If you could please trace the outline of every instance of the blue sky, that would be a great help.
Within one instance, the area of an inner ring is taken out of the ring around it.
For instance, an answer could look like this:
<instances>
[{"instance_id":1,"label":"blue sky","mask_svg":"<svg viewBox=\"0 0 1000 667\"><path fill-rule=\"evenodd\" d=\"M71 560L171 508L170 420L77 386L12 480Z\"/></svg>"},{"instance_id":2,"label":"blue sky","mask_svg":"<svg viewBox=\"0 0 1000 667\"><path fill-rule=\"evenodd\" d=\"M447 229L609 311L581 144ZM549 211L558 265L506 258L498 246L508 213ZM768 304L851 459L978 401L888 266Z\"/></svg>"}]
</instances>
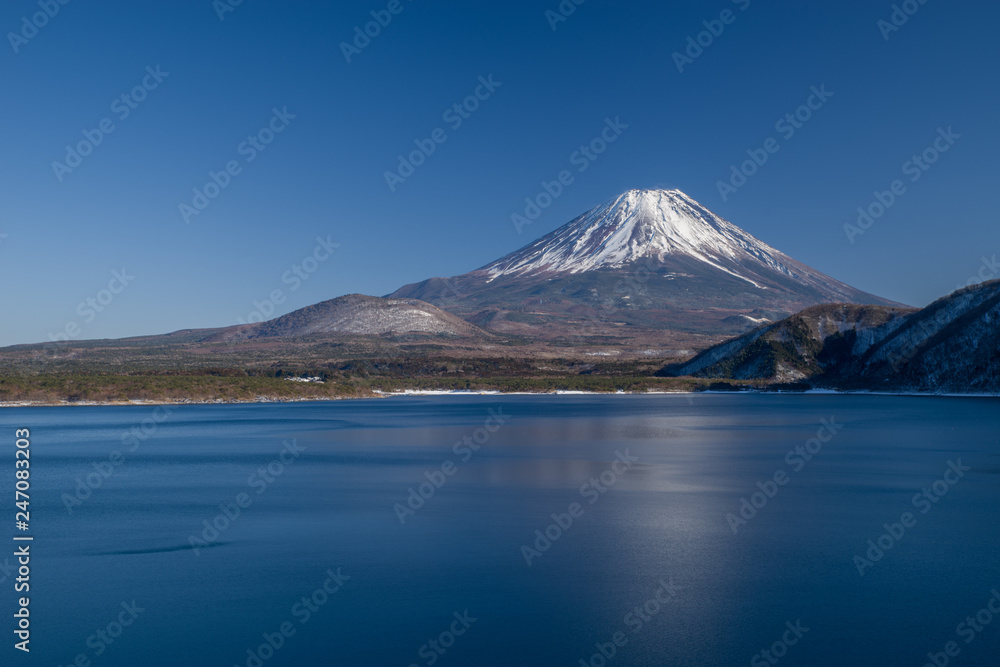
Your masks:
<instances>
[{"instance_id":1,"label":"blue sky","mask_svg":"<svg viewBox=\"0 0 1000 667\"><path fill-rule=\"evenodd\" d=\"M997 126L1000 6L993 2L911 1L905 23L890 31L877 23L893 18L891 2L766 3L761 0L621 3L587 0L561 22L551 19L560 2L459 3L401 0L391 15L388 1L280 2L245 0L219 17L219 0L84 3L41 0L54 15L35 31L24 26L42 9L38 1L11 0L0 11L0 67L7 95L0 167L0 280L3 286L0 344L44 341L70 324L75 339L129 336L238 323L280 289L275 315L346 293L386 294L409 282L476 269L629 188L674 187L791 256L858 288L921 306L981 273L982 260L1000 252L994 201L1000 133ZM574 181L519 235L510 220L563 169L573 169ZM898 179L904 193L852 244L843 229ZM736 191L722 196L717 185L771 137L780 148ZM440 128L446 140L392 191L384 174ZM600 135L608 117L628 126L581 174L571 161L575 151ZM832 93L790 137L774 123L807 102L815 85ZM950 128L953 138L915 182L903 166ZM392 20L347 62L341 45L372 20L372 10ZM71 172L52 164L67 162L67 146L94 138L103 121L115 126ZM210 181L210 171L225 185L189 223L179 209ZM482 99L458 128L446 111L478 90ZM674 56L711 27L722 34L700 36L706 46L679 70ZM124 268L127 286L112 276Z\"/></svg>"}]
</instances>

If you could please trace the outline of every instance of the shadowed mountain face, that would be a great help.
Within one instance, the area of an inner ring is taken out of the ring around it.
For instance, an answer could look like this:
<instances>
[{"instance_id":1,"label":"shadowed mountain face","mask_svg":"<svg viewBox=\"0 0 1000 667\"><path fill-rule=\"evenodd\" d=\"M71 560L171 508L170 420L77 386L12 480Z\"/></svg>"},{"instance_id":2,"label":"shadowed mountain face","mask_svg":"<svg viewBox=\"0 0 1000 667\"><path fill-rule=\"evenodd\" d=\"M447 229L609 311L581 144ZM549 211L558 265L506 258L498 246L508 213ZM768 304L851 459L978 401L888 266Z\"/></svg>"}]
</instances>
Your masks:
<instances>
[{"instance_id":1,"label":"shadowed mountain face","mask_svg":"<svg viewBox=\"0 0 1000 667\"><path fill-rule=\"evenodd\" d=\"M678 190L632 190L596 208L521 249L475 271L448 279L436 278L403 287L390 296L400 298L417 298L434 303L490 330L547 338L628 337L633 329L675 334L691 342L705 337L716 340L823 302L900 305L850 287L785 255L714 214Z\"/></svg>"},{"instance_id":2,"label":"shadowed mountain face","mask_svg":"<svg viewBox=\"0 0 1000 667\"><path fill-rule=\"evenodd\" d=\"M806 382L814 386L853 389L1000 393L1000 280L962 289L937 301L922 310L844 305L820 306L710 348L689 361L666 368L663 375Z\"/></svg>"},{"instance_id":3,"label":"shadowed mountain face","mask_svg":"<svg viewBox=\"0 0 1000 667\"><path fill-rule=\"evenodd\" d=\"M876 340L900 327L917 310L882 306L862 306L847 304L831 304L811 307L783 320L757 329L707 349L687 362L667 367L661 374L675 376L689 375L702 377L751 380L756 379L792 382L822 375L826 369L862 353Z\"/></svg>"}]
</instances>

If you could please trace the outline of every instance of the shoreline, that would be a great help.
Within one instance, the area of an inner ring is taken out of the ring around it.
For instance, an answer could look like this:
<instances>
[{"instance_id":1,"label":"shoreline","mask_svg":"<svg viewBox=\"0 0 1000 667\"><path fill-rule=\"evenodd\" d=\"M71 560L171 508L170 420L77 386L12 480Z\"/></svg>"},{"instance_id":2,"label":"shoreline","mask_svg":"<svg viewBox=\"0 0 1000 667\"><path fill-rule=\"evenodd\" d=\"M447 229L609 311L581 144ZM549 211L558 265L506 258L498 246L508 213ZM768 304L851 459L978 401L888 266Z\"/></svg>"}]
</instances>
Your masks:
<instances>
[{"instance_id":1,"label":"shoreline","mask_svg":"<svg viewBox=\"0 0 1000 667\"><path fill-rule=\"evenodd\" d=\"M612 392L571 390L558 390L539 392L507 392L496 390L471 391L467 390L408 390L392 392L373 391L373 396L356 396L281 398L258 396L253 399L169 400L152 400L142 399L123 401L16 401L0 402L0 409L54 407L131 407L156 406L256 405L365 400L377 400L391 398L444 396L615 396L679 396L752 394L757 395L804 395L876 396L956 398L1000 398L1000 394L866 391L848 391L821 389L800 391L778 390L773 391L763 390L728 391L718 390L690 391L616 391Z\"/></svg>"}]
</instances>

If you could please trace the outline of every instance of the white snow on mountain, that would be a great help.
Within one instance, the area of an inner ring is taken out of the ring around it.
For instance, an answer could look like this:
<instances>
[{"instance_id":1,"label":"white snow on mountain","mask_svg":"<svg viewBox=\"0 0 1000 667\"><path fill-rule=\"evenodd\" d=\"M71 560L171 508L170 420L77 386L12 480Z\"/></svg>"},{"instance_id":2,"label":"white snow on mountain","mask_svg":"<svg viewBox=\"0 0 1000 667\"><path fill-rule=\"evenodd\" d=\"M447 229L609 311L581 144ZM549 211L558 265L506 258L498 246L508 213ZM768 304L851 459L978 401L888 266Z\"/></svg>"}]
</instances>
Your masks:
<instances>
[{"instance_id":1,"label":"white snow on mountain","mask_svg":"<svg viewBox=\"0 0 1000 667\"><path fill-rule=\"evenodd\" d=\"M662 261L670 255L686 255L764 289L761 285L739 271L739 265L749 264L800 279L801 268L792 268L797 262L710 211L679 190L630 190L617 198L599 206L533 243L480 269L489 274L491 281L504 275L522 275L542 272L575 273L602 268L616 268L647 257Z\"/></svg>"}]
</instances>

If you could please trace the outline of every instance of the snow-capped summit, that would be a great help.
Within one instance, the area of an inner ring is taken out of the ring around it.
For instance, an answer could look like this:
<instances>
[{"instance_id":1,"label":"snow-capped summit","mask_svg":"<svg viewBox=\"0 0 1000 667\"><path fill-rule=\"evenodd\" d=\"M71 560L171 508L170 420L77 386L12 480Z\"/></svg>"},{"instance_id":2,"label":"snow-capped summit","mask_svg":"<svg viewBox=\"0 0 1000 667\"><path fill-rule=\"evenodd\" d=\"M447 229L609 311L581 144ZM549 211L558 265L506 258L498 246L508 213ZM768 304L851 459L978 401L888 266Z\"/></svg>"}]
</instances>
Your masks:
<instances>
[{"instance_id":1,"label":"snow-capped summit","mask_svg":"<svg viewBox=\"0 0 1000 667\"><path fill-rule=\"evenodd\" d=\"M762 263L772 270L793 278L797 273L785 255L710 211L679 190L636 190L627 192L595 208L531 244L482 268L493 279L506 275L522 275L540 272L575 273L602 268L617 268L648 257L663 262L670 255L685 255L758 286L754 280L723 264L748 262Z\"/></svg>"}]
</instances>

